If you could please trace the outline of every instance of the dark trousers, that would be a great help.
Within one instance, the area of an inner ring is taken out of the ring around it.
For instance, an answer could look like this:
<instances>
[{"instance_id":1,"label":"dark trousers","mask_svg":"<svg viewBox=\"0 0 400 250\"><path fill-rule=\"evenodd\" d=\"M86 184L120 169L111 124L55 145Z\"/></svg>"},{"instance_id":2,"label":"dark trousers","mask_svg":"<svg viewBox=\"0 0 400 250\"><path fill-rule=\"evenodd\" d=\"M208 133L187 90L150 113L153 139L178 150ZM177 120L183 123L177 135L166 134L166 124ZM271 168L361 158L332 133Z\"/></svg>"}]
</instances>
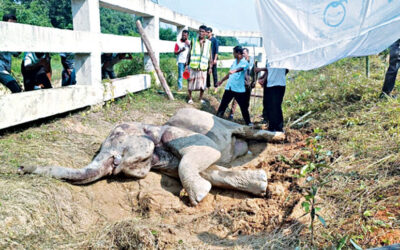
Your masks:
<instances>
[{"instance_id":1,"label":"dark trousers","mask_svg":"<svg viewBox=\"0 0 400 250\"><path fill-rule=\"evenodd\" d=\"M9 74L4 73L0 72L0 83L1 83L9 89L13 93L17 93L22 91L21 87L18 84L14 78Z\"/></svg>"},{"instance_id":2,"label":"dark trousers","mask_svg":"<svg viewBox=\"0 0 400 250\"><path fill-rule=\"evenodd\" d=\"M218 81L217 66L218 65L213 65L212 68L212 74L214 82L214 87L218 87L216 85ZM209 74L207 74L207 82L206 80L207 87L208 89L211 85L211 75Z\"/></svg>"},{"instance_id":3,"label":"dark trousers","mask_svg":"<svg viewBox=\"0 0 400 250\"><path fill-rule=\"evenodd\" d=\"M64 69L62 72L62 86L76 85L76 76L75 69L70 69L72 70L70 75L68 74L67 70Z\"/></svg>"},{"instance_id":4,"label":"dark trousers","mask_svg":"<svg viewBox=\"0 0 400 250\"><path fill-rule=\"evenodd\" d=\"M26 91L30 91L35 89L35 86L37 86L41 84L43 85L43 88L52 88L51 82L47 76L47 74L45 68L43 67L33 70L27 70L23 67L21 71L24 79L24 90Z\"/></svg>"},{"instance_id":5,"label":"dark trousers","mask_svg":"<svg viewBox=\"0 0 400 250\"><path fill-rule=\"evenodd\" d=\"M102 69L102 79L107 79L107 78L111 79L115 79L116 77L114 70L110 71L105 69Z\"/></svg>"},{"instance_id":6,"label":"dark trousers","mask_svg":"<svg viewBox=\"0 0 400 250\"><path fill-rule=\"evenodd\" d=\"M283 99L285 92L285 86L276 86L272 87L264 87L263 108L263 116L265 120L269 122L269 126L268 130L273 131L283 131L283 120L282 107L281 107Z\"/></svg>"},{"instance_id":7,"label":"dark trousers","mask_svg":"<svg viewBox=\"0 0 400 250\"><path fill-rule=\"evenodd\" d=\"M224 94L222 98L221 103L219 107L217 112L217 116L222 118L224 115L225 111L232 100L233 98L238 102L243 118L245 121L246 125L250 124L250 122L251 122L249 113L248 108L247 96L245 92L244 93L240 93L229 90L225 90Z\"/></svg>"},{"instance_id":8,"label":"dark trousers","mask_svg":"<svg viewBox=\"0 0 400 250\"><path fill-rule=\"evenodd\" d=\"M397 40L390 48L390 58L388 70L387 70L382 91L383 92L387 94L390 94L394 87L397 74L400 67L400 40Z\"/></svg>"}]
</instances>

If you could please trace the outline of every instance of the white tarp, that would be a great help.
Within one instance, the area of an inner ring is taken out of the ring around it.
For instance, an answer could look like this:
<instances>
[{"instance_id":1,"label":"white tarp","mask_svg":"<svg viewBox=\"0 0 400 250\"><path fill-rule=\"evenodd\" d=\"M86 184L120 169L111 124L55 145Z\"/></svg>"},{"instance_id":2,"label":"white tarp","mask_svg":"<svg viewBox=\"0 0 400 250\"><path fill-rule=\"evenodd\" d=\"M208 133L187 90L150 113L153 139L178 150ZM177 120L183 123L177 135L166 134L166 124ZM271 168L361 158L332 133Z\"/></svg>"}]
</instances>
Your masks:
<instances>
[{"instance_id":1,"label":"white tarp","mask_svg":"<svg viewBox=\"0 0 400 250\"><path fill-rule=\"evenodd\" d=\"M256 9L259 23L263 38L268 60L272 67L300 70L307 70L323 66L345 57L354 56L364 56L378 53L390 46L393 42L400 38L400 0L256 0Z\"/></svg>"}]
</instances>

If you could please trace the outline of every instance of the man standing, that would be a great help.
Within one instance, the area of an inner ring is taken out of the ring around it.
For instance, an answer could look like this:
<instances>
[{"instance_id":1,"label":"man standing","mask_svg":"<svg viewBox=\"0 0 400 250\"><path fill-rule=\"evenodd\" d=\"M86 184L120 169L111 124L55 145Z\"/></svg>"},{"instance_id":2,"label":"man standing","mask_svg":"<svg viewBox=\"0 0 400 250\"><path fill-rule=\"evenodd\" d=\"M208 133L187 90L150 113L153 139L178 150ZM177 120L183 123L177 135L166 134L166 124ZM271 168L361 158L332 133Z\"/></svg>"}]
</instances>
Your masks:
<instances>
[{"instance_id":1,"label":"man standing","mask_svg":"<svg viewBox=\"0 0 400 250\"><path fill-rule=\"evenodd\" d=\"M212 73L214 82L214 86L216 89L218 80L217 69L217 64L219 45L218 41L213 35L213 31L211 27L208 27L207 30L207 34L208 38L211 42L211 49L212 59L211 57L212 63L211 71ZM211 85L211 73L208 73L207 78L207 87L210 87Z\"/></svg>"},{"instance_id":2,"label":"man standing","mask_svg":"<svg viewBox=\"0 0 400 250\"><path fill-rule=\"evenodd\" d=\"M192 95L192 91L200 91L199 101L204 104L203 96L205 88L206 89L207 69L212 66L211 55L211 41L207 39L207 28L204 24L199 27L199 32L197 37L191 41L191 48L186 65L186 67L190 65L190 77L188 81L188 103L193 105Z\"/></svg>"},{"instance_id":3,"label":"man standing","mask_svg":"<svg viewBox=\"0 0 400 250\"><path fill-rule=\"evenodd\" d=\"M189 34L188 30L183 30L182 33L181 39L175 45L175 47L174 52L177 57L178 73L178 91L181 91L183 86L182 81L183 83L183 73L185 69L185 64L187 60L187 55L188 57L190 47L190 43L188 39L188 34Z\"/></svg>"},{"instance_id":4,"label":"man standing","mask_svg":"<svg viewBox=\"0 0 400 250\"><path fill-rule=\"evenodd\" d=\"M18 56L19 54L20 53L12 52L1 52L0 55L0 82L8 88L13 93L17 93L22 91L21 87L20 87L15 79L11 74L11 64L12 56ZM17 22L17 19L15 15L7 14L5 15L4 15L2 20L6 22Z\"/></svg>"},{"instance_id":5,"label":"man standing","mask_svg":"<svg viewBox=\"0 0 400 250\"><path fill-rule=\"evenodd\" d=\"M259 83L264 87L263 96L263 117L264 119L262 123L268 123L268 130L274 132L284 132L283 129L284 123L283 119L282 104L286 86L286 75L290 70L283 68L271 68L267 62L266 68L255 68L255 72L258 73L264 70L265 74L259 79Z\"/></svg>"},{"instance_id":6,"label":"man standing","mask_svg":"<svg viewBox=\"0 0 400 250\"><path fill-rule=\"evenodd\" d=\"M249 113L248 108L245 85L245 77L249 64L246 59L243 58L243 50L241 46L236 46L233 50L233 54L235 59L231 67L229 72L221 81L217 83L218 86L228 79L222 99L219 107L217 112L217 116L223 118L225 111L232 99L235 99L238 103L240 107L242 114L244 120L246 125L253 126L251 122Z\"/></svg>"},{"instance_id":7,"label":"man standing","mask_svg":"<svg viewBox=\"0 0 400 250\"><path fill-rule=\"evenodd\" d=\"M390 94L394 87L397 74L400 67L400 39L393 43L390 47L390 58L388 70L387 70L382 90L381 97L383 97L386 95L390 95Z\"/></svg>"},{"instance_id":8,"label":"man standing","mask_svg":"<svg viewBox=\"0 0 400 250\"><path fill-rule=\"evenodd\" d=\"M255 86L254 82L251 82L255 80L251 78L251 73L254 69L253 70L254 64L254 58L251 58L249 54L249 50L247 48L243 48L243 56L245 60L249 63L249 67L246 71L245 80L246 94L246 98L247 110L250 104L251 91ZM235 99L232 103L232 104L228 119L233 121L235 111L238 103Z\"/></svg>"}]
</instances>

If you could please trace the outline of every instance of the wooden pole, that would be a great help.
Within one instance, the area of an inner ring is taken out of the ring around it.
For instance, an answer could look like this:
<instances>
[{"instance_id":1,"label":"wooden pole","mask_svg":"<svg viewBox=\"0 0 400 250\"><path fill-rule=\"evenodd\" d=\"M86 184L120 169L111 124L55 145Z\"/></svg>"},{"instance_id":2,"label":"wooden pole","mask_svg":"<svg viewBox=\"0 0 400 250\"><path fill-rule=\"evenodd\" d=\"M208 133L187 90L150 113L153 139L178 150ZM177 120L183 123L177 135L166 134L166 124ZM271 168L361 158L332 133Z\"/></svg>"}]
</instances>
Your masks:
<instances>
[{"instance_id":1,"label":"wooden pole","mask_svg":"<svg viewBox=\"0 0 400 250\"><path fill-rule=\"evenodd\" d=\"M173 94L171 93L170 89L158 64L157 60L155 56L149 40L142 27L140 20L136 20L136 25L141 36L143 42L151 59L152 63L154 67L159 80L161 82L162 86L167 94L167 95L170 100L174 100Z\"/></svg>"}]
</instances>

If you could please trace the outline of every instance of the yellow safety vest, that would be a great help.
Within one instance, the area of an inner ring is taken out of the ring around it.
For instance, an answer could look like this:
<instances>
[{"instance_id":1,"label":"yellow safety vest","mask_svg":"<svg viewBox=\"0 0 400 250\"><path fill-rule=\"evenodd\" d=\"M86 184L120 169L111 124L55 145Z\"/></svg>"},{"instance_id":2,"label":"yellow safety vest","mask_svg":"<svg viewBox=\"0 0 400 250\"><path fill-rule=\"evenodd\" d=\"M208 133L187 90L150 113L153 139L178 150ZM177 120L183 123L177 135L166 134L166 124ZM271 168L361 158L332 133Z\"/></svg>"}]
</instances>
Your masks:
<instances>
[{"instance_id":1,"label":"yellow safety vest","mask_svg":"<svg viewBox=\"0 0 400 250\"><path fill-rule=\"evenodd\" d=\"M211 50L211 41L207 39L206 40L204 44L203 50L201 50L200 41L199 43L198 36L196 39L192 39L192 44L190 60L190 68L195 70L199 70L206 71L208 67L209 63L210 56Z\"/></svg>"}]
</instances>

